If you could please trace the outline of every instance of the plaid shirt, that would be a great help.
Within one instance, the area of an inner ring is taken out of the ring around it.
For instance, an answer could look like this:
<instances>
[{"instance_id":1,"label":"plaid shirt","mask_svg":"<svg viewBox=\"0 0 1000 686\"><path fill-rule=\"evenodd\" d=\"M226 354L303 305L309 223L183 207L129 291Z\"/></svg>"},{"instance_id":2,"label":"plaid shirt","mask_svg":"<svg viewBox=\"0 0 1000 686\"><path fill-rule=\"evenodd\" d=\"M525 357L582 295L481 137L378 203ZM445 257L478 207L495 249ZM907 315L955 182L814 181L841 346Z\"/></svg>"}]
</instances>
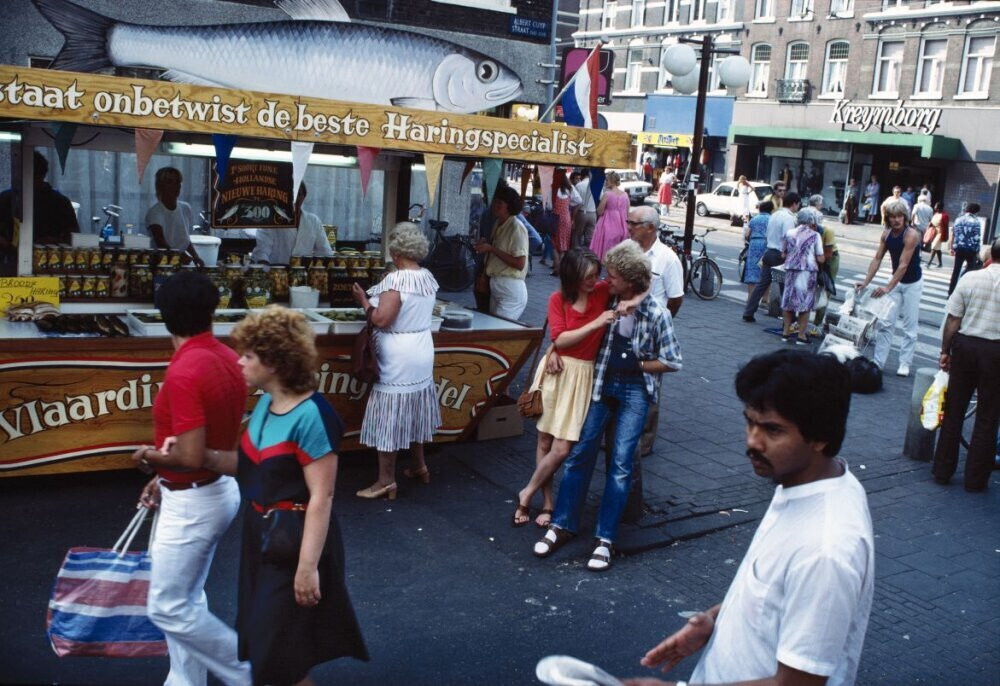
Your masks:
<instances>
[{"instance_id":1,"label":"plaid shirt","mask_svg":"<svg viewBox=\"0 0 1000 686\"><path fill-rule=\"evenodd\" d=\"M977 217L969 213L964 213L957 219L952 228L952 249L956 250L960 249L965 250L979 250L981 243L981 225Z\"/></svg>"},{"instance_id":2,"label":"plaid shirt","mask_svg":"<svg viewBox=\"0 0 1000 686\"><path fill-rule=\"evenodd\" d=\"M671 316L668 310L651 296L647 295L640 303L634 313L636 323L631 342L633 351L638 360L659 360L675 370L682 369L680 347L675 335ZM612 333L616 326L617 322L606 330L596 361L592 394L592 401L596 402L600 401L611 352L613 337ZM658 403L658 378L660 374L642 373L646 391L653 403ZM617 297L610 306L614 307L617 303Z\"/></svg>"}]
</instances>

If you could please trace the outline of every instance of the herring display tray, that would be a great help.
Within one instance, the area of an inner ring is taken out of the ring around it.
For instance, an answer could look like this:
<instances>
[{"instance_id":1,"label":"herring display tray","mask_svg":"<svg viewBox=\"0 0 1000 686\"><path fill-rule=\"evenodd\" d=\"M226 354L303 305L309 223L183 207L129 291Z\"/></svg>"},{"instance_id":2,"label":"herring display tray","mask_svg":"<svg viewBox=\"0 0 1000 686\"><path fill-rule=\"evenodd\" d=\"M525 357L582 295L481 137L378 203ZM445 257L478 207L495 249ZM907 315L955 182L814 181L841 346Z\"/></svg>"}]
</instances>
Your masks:
<instances>
[{"instance_id":1,"label":"herring display tray","mask_svg":"<svg viewBox=\"0 0 1000 686\"><path fill-rule=\"evenodd\" d=\"M329 323L329 334L358 334L364 327L366 319L346 320L337 319L333 316L338 313L349 313L363 316L363 311L359 308L314 308L306 310L306 312ZM439 331L443 320L436 316L432 316L432 325L430 329L434 332Z\"/></svg>"},{"instance_id":2,"label":"herring display tray","mask_svg":"<svg viewBox=\"0 0 1000 686\"><path fill-rule=\"evenodd\" d=\"M151 337L161 336L166 337L170 335L158 309L130 309L126 311L129 328L137 335ZM235 327L246 315L249 310L241 309L220 309L215 311L212 327L213 334L217 336L224 336L230 334ZM304 309L297 309L305 315L309 323L317 334L325 333L329 326L329 321Z\"/></svg>"}]
</instances>

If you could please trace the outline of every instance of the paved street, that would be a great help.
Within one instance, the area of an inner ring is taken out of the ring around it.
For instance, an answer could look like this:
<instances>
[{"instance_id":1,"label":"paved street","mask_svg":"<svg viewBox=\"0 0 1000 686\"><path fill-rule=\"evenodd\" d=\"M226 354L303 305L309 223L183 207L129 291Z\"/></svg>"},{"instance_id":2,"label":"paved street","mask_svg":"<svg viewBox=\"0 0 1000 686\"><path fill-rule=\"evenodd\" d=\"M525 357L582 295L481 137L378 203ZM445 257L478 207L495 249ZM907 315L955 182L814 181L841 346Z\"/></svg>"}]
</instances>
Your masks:
<instances>
[{"instance_id":1,"label":"paved street","mask_svg":"<svg viewBox=\"0 0 1000 686\"><path fill-rule=\"evenodd\" d=\"M335 502L346 540L349 583L373 659L371 663L334 662L316 671L318 683L381 684L530 684L538 658L560 652L590 660L619 675L649 674L637 662L646 650L683 623L688 613L720 602L774 488L753 474L744 455L742 409L731 387L736 369L751 356L783 346L762 317L753 325L739 321L743 287L735 282L735 236L721 231L708 240L724 267L728 296L709 303L687 298L676 323L686 367L665 381L657 443L642 465L646 512L640 523L624 527L621 544L625 553L604 576L584 571L591 542L584 536L547 561L533 558L530 547L540 532L533 527L510 529L514 493L528 478L534 461L534 429L529 422L522 437L438 448L429 459L434 478L430 486L402 484L398 501L362 502L352 492L371 482L375 464L367 454L344 457ZM887 375L882 393L854 398L843 454L867 489L876 533L876 592L858 684L997 684L1000 680L1000 536L997 525L1000 479L994 477L986 494L967 494L959 476L946 488L932 483L928 465L900 455L912 380ZM110 545L127 520L143 479L129 472L0 481L0 535L7 544L7 577L0 599L5 621L0 629L0 683L156 684L166 676L167 660L108 660L54 657L44 636L44 613L50 585L66 549L73 545ZM233 526L220 547L208 586L210 604L229 623L234 619L238 526ZM525 320L540 325L548 295L558 282L536 263ZM595 476L585 528L591 525L603 478ZM670 677L687 678L696 662L689 658ZM841 270L847 279L867 260L859 256ZM933 364L921 347L916 366ZM927 332L936 325L928 309Z\"/></svg>"}]
</instances>

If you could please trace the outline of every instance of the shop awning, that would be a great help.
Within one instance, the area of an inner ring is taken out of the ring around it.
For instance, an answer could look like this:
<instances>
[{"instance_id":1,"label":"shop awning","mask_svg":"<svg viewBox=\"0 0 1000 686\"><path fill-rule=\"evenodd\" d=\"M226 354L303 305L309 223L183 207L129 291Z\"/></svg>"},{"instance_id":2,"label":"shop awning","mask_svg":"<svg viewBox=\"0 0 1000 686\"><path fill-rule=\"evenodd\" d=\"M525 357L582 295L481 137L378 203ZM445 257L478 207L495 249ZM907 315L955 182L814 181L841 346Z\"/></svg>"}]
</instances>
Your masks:
<instances>
[{"instance_id":1,"label":"shop awning","mask_svg":"<svg viewBox=\"0 0 1000 686\"><path fill-rule=\"evenodd\" d=\"M729 128L729 141L731 145L736 137L751 137L768 139L803 140L848 143L862 145L884 145L915 148L920 148L920 157L939 159L958 159L961 148L961 140L938 135L926 135L895 133L848 131L809 128L740 126L734 125Z\"/></svg>"}]
</instances>

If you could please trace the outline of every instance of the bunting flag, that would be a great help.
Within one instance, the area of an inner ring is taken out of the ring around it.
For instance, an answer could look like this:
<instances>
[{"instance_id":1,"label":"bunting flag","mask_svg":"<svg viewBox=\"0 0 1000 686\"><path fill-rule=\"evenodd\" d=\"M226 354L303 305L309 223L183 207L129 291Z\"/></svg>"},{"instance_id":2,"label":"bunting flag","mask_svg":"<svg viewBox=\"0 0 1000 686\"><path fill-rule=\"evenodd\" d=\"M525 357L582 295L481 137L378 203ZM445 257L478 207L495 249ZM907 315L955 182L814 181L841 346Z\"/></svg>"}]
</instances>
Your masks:
<instances>
[{"instance_id":1,"label":"bunting flag","mask_svg":"<svg viewBox=\"0 0 1000 686\"><path fill-rule=\"evenodd\" d=\"M502 175L503 160L498 158L488 158L483 160L483 175L486 186L486 197L487 205L492 202L493 196L497 188Z\"/></svg>"},{"instance_id":2,"label":"bunting flag","mask_svg":"<svg viewBox=\"0 0 1000 686\"><path fill-rule=\"evenodd\" d=\"M135 137L135 145L137 160L137 170L139 182L142 183L144 172L152 155L161 141L164 133L162 130L140 129L136 128L134 133Z\"/></svg>"},{"instance_id":3,"label":"bunting flag","mask_svg":"<svg viewBox=\"0 0 1000 686\"><path fill-rule=\"evenodd\" d=\"M313 143L308 143L293 141L291 145L293 182L293 204L297 199L298 191L303 180L314 145Z\"/></svg>"},{"instance_id":4,"label":"bunting flag","mask_svg":"<svg viewBox=\"0 0 1000 686\"><path fill-rule=\"evenodd\" d=\"M78 125L74 123L68 123L61 122L53 124L52 128L55 145L62 173L65 173L65 165L69 150L70 150L73 138Z\"/></svg>"},{"instance_id":5,"label":"bunting flag","mask_svg":"<svg viewBox=\"0 0 1000 686\"><path fill-rule=\"evenodd\" d=\"M424 153L425 174L428 196L428 207L433 206L435 202L437 189L443 163L444 156L439 154L434 154Z\"/></svg>"},{"instance_id":6,"label":"bunting flag","mask_svg":"<svg viewBox=\"0 0 1000 686\"><path fill-rule=\"evenodd\" d=\"M379 152L379 148L363 146L357 146L357 153L363 197L366 196L369 181L375 158Z\"/></svg>"},{"instance_id":7,"label":"bunting flag","mask_svg":"<svg viewBox=\"0 0 1000 686\"><path fill-rule=\"evenodd\" d=\"M524 165L521 172L520 193L523 198L526 194L528 184L532 177L533 167L532 165Z\"/></svg>"},{"instance_id":8,"label":"bunting flag","mask_svg":"<svg viewBox=\"0 0 1000 686\"><path fill-rule=\"evenodd\" d=\"M548 165L538 165L538 171L540 182L540 191L543 201L543 205L547 208L552 207L552 188L553 184L555 167Z\"/></svg>"},{"instance_id":9,"label":"bunting flag","mask_svg":"<svg viewBox=\"0 0 1000 686\"><path fill-rule=\"evenodd\" d=\"M595 203L599 203L605 183L605 170L602 168L593 168L591 171L591 177L590 192L592 193Z\"/></svg>"},{"instance_id":10,"label":"bunting flag","mask_svg":"<svg viewBox=\"0 0 1000 686\"><path fill-rule=\"evenodd\" d=\"M465 165L461 178L459 191L461 192L461 189L464 185L466 179L475 167L476 161L474 160L468 160Z\"/></svg>"},{"instance_id":11,"label":"bunting flag","mask_svg":"<svg viewBox=\"0 0 1000 686\"><path fill-rule=\"evenodd\" d=\"M222 188L226 175L229 161L231 153L236 142L236 136L225 134L212 134L212 139L215 150L216 158L215 164L217 175L217 187Z\"/></svg>"}]
</instances>

